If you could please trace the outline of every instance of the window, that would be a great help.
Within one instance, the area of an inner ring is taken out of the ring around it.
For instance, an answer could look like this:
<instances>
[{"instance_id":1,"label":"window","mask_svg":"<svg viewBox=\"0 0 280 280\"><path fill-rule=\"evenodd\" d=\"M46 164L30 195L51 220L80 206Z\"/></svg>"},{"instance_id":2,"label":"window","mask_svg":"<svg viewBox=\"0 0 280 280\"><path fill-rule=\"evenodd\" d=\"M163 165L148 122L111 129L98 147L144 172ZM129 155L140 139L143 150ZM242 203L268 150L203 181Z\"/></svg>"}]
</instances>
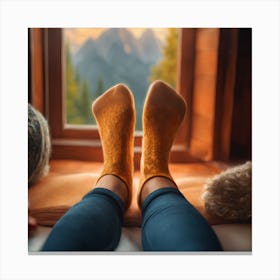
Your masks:
<instances>
[{"instance_id":1,"label":"window","mask_svg":"<svg viewBox=\"0 0 280 280\"><path fill-rule=\"evenodd\" d=\"M43 50L44 54L44 63L43 67L44 71L46 106L45 115L47 116L51 129L53 149L53 158L73 158L87 160L102 160L102 153L99 135L96 127L90 127L82 125L75 126L67 124L66 115L66 107L64 103L63 92L65 92L65 84L63 78L65 72L64 63L63 30L57 28L41 29L41 34L44 46ZM172 159L178 161L184 161L190 158L186 148L186 142L187 126L185 121L176 140L172 152ZM192 47L183 55L180 54L181 44L185 42L182 39L182 29L177 32L179 37L178 60L179 62L177 66L181 74L186 74L185 71L180 71L181 61L190 60L191 56ZM142 132L135 131L135 163L139 162L141 151ZM188 79L184 79L184 87L179 92L186 97L188 88L186 81L192 79L189 74ZM185 37L192 42L193 34L192 30L187 30L189 34ZM182 87L179 73L176 82L178 88ZM187 52L189 55L185 56Z\"/></svg>"},{"instance_id":2,"label":"window","mask_svg":"<svg viewBox=\"0 0 280 280\"><path fill-rule=\"evenodd\" d=\"M241 29L229 28L222 29L216 28L180 28L178 32L178 40L176 86L178 91L185 99L187 103L187 113L175 140L171 152L171 162L195 162L199 160L228 159L230 154L232 137L231 130L234 125L235 140L239 137L236 133L239 131L238 127L242 126L238 118L233 118L239 111L234 108L240 108L239 103L243 101L234 90L237 82L244 95L248 97L248 106L242 111L244 116L248 116L251 94L250 83L251 79L250 64L251 46L250 40L242 40L243 32L246 39L251 37L251 29L245 32ZM53 158L91 160L102 161L101 143L97 129L93 126L72 124L67 123L67 113L64 96L66 84L64 79L65 71L65 51L63 37L63 29L54 28L40 29L29 29L30 39L29 49L30 53L30 100L47 118L51 127ZM135 166L139 165L141 151L142 131L135 131ZM247 46L246 60L248 79L239 83L244 66L236 73L237 64L242 65L243 44ZM237 141L250 147L249 138L248 142Z\"/></svg>"},{"instance_id":3,"label":"window","mask_svg":"<svg viewBox=\"0 0 280 280\"><path fill-rule=\"evenodd\" d=\"M135 99L136 113L136 130L142 131L142 110L146 93L151 82L160 78L176 88L177 66L178 34L178 30L173 28L69 28L63 29L64 67L65 91L64 98L67 100L64 102L66 115L65 118L67 125L80 124L95 124L95 120L92 116L91 107L92 102L109 88L120 82L125 83L132 90Z\"/></svg>"}]
</instances>

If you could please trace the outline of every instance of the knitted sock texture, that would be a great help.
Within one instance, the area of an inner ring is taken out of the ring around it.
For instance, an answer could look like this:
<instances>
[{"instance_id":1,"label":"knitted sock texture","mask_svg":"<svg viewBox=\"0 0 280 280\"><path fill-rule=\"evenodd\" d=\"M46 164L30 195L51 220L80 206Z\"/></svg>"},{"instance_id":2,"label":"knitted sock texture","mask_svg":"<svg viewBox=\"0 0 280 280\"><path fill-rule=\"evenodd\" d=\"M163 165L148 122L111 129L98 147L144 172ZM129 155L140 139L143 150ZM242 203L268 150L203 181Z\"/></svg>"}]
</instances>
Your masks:
<instances>
[{"instance_id":1,"label":"knitted sock texture","mask_svg":"<svg viewBox=\"0 0 280 280\"><path fill-rule=\"evenodd\" d=\"M102 144L104 162L104 166L100 178L108 174L117 176L125 183L128 189L128 197L127 205L129 205L131 201L132 184L133 164L133 150L134 138L135 116L135 108L133 95L125 85L118 84L107 91L94 102L92 109L97 123Z\"/></svg>"},{"instance_id":2,"label":"knitted sock texture","mask_svg":"<svg viewBox=\"0 0 280 280\"><path fill-rule=\"evenodd\" d=\"M138 191L138 205L140 200L140 195L143 184L152 177L161 176L173 180L168 168L169 155L176 133L184 117L186 105L182 97L177 92L164 82L160 81L156 81L149 88L146 98L143 111L143 133L142 152L140 174L141 172L140 183Z\"/></svg>"}]
</instances>

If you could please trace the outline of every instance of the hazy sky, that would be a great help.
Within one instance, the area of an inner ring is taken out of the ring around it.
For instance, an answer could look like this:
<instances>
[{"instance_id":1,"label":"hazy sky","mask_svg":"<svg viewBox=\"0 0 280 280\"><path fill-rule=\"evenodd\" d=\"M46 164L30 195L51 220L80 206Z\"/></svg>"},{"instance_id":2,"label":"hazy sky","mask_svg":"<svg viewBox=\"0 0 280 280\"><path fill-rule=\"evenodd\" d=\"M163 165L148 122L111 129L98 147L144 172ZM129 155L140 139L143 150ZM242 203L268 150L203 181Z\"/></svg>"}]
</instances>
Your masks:
<instances>
[{"instance_id":1,"label":"hazy sky","mask_svg":"<svg viewBox=\"0 0 280 280\"><path fill-rule=\"evenodd\" d=\"M66 38L68 38L71 43L71 46L72 50L75 50L81 46L87 39L92 38L94 39L98 37L101 33L105 31L108 28L65 28L64 31ZM163 28L152 28L158 38L163 41L165 37L167 29ZM136 38L140 37L142 33L147 29L145 28L129 28L129 30L133 33Z\"/></svg>"}]
</instances>

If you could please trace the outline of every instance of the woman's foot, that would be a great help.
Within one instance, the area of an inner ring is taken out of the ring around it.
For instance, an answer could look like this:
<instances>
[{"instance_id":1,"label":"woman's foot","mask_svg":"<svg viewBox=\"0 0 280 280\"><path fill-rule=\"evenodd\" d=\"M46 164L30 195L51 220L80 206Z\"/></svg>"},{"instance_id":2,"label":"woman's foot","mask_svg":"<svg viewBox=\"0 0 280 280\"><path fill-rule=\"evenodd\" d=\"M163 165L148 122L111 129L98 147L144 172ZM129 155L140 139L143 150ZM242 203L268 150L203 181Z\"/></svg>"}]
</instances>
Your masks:
<instances>
[{"instance_id":1,"label":"woman's foot","mask_svg":"<svg viewBox=\"0 0 280 280\"><path fill-rule=\"evenodd\" d=\"M171 175L168 168L169 154L177 131L184 117L186 109L186 105L183 98L173 89L168 85L161 81L155 81L150 87L145 102L143 112L143 133L142 152L140 173L141 173L139 190L138 191L138 204L141 205L145 198L154 190L164 187L176 186Z\"/></svg>"},{"instance_id":2,"label":"woman's foot","mask_svg":"<svg viewBox=\"0 0 280 280\"><path fill-rule=\"evenodd\" d=\"M117 193L124 201L127 208L131 201L133 164L133 148L134 138L135 116L135 108L133 95L127 87L122 84L118 84L107 91L93 102L92 108L98 127L102 145L104 161L104 166L100 177L97 182L96 187L100 187L107 188Z\"/></svg>"}]
</instances>

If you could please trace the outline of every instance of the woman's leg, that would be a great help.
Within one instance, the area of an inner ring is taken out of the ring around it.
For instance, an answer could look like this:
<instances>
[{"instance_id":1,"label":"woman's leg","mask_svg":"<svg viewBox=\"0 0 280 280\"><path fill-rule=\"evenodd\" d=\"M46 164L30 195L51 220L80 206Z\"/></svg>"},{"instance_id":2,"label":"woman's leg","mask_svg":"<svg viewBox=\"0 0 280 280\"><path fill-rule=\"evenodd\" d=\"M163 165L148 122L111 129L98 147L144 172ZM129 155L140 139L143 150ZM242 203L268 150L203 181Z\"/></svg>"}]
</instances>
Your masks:
<instances>
[{"instance_id":1,"label":"woman's leg","mask_svg":"<svg viewBox=\"0 0 280 280\"><path fill-rule=\"evenodd\" d=\"M221 246L212 228L199 212L191 205L174 185L174 182L166 178L160 177L155 177L146 182L145 186L148 196L142 198L144 199L142 206L142 246L145 251L218 251L222 250ZM157 182L159 178L162 182ZM149 187L152 191L148 191Z\"/></svg>"},{"instance_id":2,"label":"woman's leg","mask_svg":"<svg viewBox=\"0 0 280 280\"><path fill-rule=\"evenodd\" d=\"M118 178L112 175L108 175L101 178L104 184L98 182L96 187L84 196L83 199L68 210L55 225L44 245L41 251L93 251L114 250L117 246L120 238L124 209L125 196L120 196L114 191L111 189L116 188L125 189L124 183Z\"/></svg>"},{"instance_id":3,"label":"woman's leg","mask_svg":"<svg viewBox=\"0 0 280 280\"><path fill-rule=\"evenodd\" d=\"M47 240L43 246L42 251L89 251L114 250L118 245L120 238L124 209L128 207L131 200L132 174L133 162L133 137L135 122L135 110L133 97L128 88L122 85L118 85L110 89L95 101L93 105L93 110L99 129L102 144L104 160L104 167L100 177L94 189L84 196L82 200L71 208L55 225Z\"/></svg>"},{"instance_id":4,"label":"woman's leg","mask_svg":"<svg viewBox=\"0 0 280 280\"><path fill-rule=\"evenodd\" d=\"M143 112L143 140L141 164L141 170L140 189L138 195L138 202L142 210L142 245L144 250L151 251L198 251L221 250L219 242L216 236L208 223L199 213L184 197L179 191L169 171L168 164L170 150L176 133L183 119L185 111L185 104L182 98L171 87L159 81L152 84L147 95Z\"/></svg>"}]
</instances>

